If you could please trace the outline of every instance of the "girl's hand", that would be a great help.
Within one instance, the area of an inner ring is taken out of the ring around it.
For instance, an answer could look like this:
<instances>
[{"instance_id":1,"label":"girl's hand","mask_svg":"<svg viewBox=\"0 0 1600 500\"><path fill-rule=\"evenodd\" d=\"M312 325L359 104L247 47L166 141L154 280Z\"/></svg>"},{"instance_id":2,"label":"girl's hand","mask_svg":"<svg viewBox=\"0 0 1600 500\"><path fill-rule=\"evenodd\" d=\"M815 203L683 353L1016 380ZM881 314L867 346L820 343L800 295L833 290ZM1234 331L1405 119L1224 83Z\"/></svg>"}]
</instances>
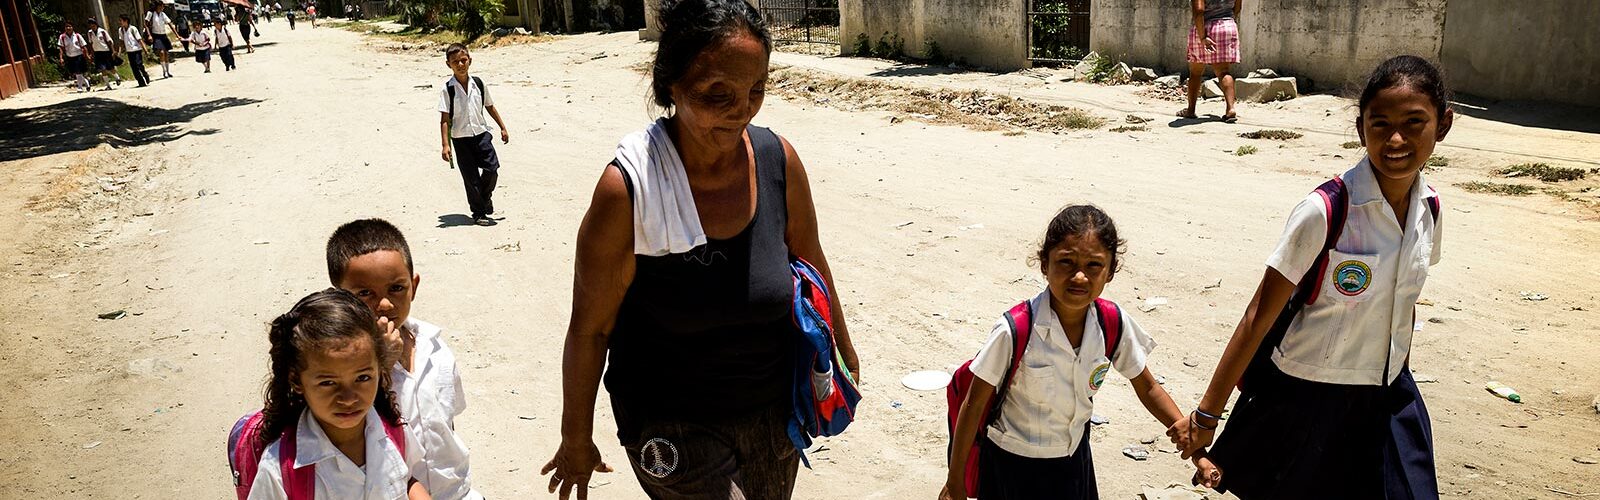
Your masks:
<instances>
[{"instance_id":1,"label":"girl's hand","mask_svg":"<svg viewBox=\"0 0 1600 500\"><path fill-rule=\"evenodd\" d=\"M1168 429L1167 434L1177 448L1183 458L1187 459L1192 457L1197 452L1212 445L1214 437L1214 429L1210 430L1204 429L1194 424L1193 414L1185 416L1174 422L1172 426Z\"/></svg>"},{"instance_id":2,"label":"girl's hand","mask_svg":"<svg viewBox=\"0 0 1600 500\"><path fill-rule=\"evenodd\" d=\"M550 474L549 493L556 493L559 487L559 498L567 500L575 488L578 500L587 500L588 486L591 475L595 472L613 473L613 469L602 461L598 449L591 439L581 444L574 444L564 439L555 455L541 470L540 475Z\"/></svg>"},{"instance_id":3,"label":"girl's hand","mask_svg":"<svg viewBox=\"0 0 1600 500\"><path fill-rule=\"evenodd\" d=\"M967 500L968 496L965 490L965 485L959 482L947 482L943 487L939 495L939 500Z\"/></svg>"},{"instance_id":4,"label":"girl's hand","mask_svg":"<svg viewBox=\"0 0 1600 500\"><path fill-rule=\"evenodd\" d=\"M378 319L378 327L383 336L385 343L389 346L390 352L398 356L404 352L404 341L398 325L392 322L387 317L381 316Z\"/></svg>"},{"instance_id":5,"label":"girl's hand","mask_svg":"<svg viewBox=\"0 0 1600 500\"><path fill-rule=\"evenodd\" d=\"M1197 469L1195 474L1191 480L1191 485L1201 485L1211 489L1216 489L1222 478L1222 470L1213 463L1208 457L1202 456L1197 456L1194 460Z\"/></svg>"},{"instance_id":6,"label":"girl's hand","mask_svg":"<svg viewBox=\"0 0 1600 500\"><path fill-rule=\"evenodd\" d=\"M1209 37L1205 37L1203 43L1207 52L1213 52L1217 51L1215 42Z\"/></svg>"}]
</instances>

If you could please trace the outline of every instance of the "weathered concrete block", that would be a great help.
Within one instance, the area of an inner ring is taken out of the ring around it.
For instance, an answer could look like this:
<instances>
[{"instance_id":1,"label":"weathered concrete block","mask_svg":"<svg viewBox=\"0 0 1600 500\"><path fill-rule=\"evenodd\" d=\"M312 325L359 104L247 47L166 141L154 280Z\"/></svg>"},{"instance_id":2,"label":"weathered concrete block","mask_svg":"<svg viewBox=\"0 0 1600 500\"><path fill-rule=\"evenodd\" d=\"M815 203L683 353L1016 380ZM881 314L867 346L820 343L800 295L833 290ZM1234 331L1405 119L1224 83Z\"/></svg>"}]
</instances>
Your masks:
<instances>
[{"instance_id":1,"label":"weathered concrete block","mask_svg":"<svg viewBox=\"0 0 1600 500\"><path fill-rule=\"evenodd\" d=\"M1109 83L1125 83L1130 81L1132 76L1132 69L1125 63L1118 63L1112 70L1108 78Z\"/></svg>"},{"instance_id":2,"label":"weathered concrete block","mask_svg":"<svg viewBox=\"0 0 1600 500\"><path fill-rule=\"evenodd\" d=\"M1150 68L1138 67L1131 68L1130 80L1139 82L1155 80L1158 76L1155 70Z\"/></svg>"},{"instance_id":3,"label":"weathered concrete block","mask_svg":"<svg viewBox=\"0 0 1600 500\"><path fill-rule=\"evenodd\" d=\"M1181 75L1169 75L1154 79L1154 83L1159 86L1166 87L1177 87L1181 85Z\"/></svg>"},{"instance_id":4,"label":"weathered concrete block","mask_svg":"<svg viewBox=\"0 0 1600 500\"><path fill-rule=\"evenodd\" d=\"M1213 98L1224 97L1219 83L1217 79L1213 78L1205 81L1202 85L1202 98Z\"/></svg>"},{"instance_id":5,"label":"weathered concrete block","mask_svg":"<svg viewBox=\"0 0 1600 500\"><path fill-rule=\"evenodd\" d=\"M1249 78L1235 79L1236 96L1239 100L1264 103L1299 98L1295 79L1291 77L1280 77L1278 78Z\"/></svg>"},{"instance_id":6,"label":"weathered concrete block","mask_svg":"<svg viewBox=\"0 0 1600 500\"><path fill-rule=\"evenodd\" d=\"M1280 75L1274 70L1266 68L1260 68L1248 73L1248 78L1278 78Z\"/></svg>"},{"instance_id":7,"label":"weathered concrete block","mask_svg":"<svg viewBox=\"0 0 1600 500\"><path fill-rule=\"evenodd\" d=\"M1094 52L1090 52L1073 68L1076 79L1083 79L1093 68L1095 61L1100 57L1098 53Z\"/></svg>"}]
</instances>

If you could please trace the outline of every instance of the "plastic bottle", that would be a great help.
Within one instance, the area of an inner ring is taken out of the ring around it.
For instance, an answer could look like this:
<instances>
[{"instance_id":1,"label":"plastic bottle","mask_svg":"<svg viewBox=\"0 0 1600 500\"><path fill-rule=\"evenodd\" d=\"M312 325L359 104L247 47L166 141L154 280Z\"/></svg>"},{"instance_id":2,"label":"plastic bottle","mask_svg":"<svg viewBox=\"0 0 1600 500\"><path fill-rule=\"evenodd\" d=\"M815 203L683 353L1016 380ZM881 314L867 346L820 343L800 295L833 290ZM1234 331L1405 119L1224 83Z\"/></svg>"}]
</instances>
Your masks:
<instances>
[{"instance_id":1,"label":"plastic bottle","mask_svg":"<svg viewBox=\"0 0 1600 500\"><path fill-rule=\"evenodd\" d=\"M1486 389L1498 396L1515 403L1521 403L1521 396L1512 388L1496 381L1491 381L1486 385Z\"/></svg>"}]
</instances>

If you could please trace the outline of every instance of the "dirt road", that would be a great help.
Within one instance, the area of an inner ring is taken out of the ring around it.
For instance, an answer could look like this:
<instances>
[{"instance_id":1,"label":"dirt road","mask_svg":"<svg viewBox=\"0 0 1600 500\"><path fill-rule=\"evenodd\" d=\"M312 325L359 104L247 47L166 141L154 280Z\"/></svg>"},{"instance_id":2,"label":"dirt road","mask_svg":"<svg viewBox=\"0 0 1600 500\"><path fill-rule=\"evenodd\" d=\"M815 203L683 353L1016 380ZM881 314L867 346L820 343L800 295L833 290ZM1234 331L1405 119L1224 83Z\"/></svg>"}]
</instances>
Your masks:
<instances>
[{"instance_id":1,"label":"dirt road","mask_svg":"<svg viewBox=\"0 0 1600 500\"><path fill-rule=\"evenodd\" d=\"M494 228L466 226L459 176L437 158L436 94L447 72L440 53L327 28L268 26L256 54L240 55L238 72L201 74L191 60L175 63L177 77L143 88L76 96L57 86L0 101L0 278L0 493L0 498L220 498L229 495L223 436L236 417L258 406L266 364L265 323L306 293L326 287L321 245L335 226L356 217L383 216L406 230L423 283L412 314L442 326L460 361L470 406L457 423L473 453L473 478L493 498L542 498L544 480L535 474L558 445L560 354L569 309L574 235L591 190L617 139L652 119L638 65L653 49L630 34L584 35L475 52L475 64L511 127L497 203L510 217ZM1244 123L1168 126L1177 103L1141 98L1130 88L1067 84L1017 75L896 73L887 62L780 55L774 61L834 76L869 77L905 85L988 89L1079 106L1118 123L1129 113L1154 120L1144 132L1007 133L921 123L887 111L842 111L837 104L770 98L757 120L794 143L811 174L823 235L864 365L867 395L859 421L801 472L796 498L933 498L943 477L946 439L943 393L905 390L897 379L914 370L951 368L975 352L998 313L1043 285L1028 260L1051 213L1068 202L1095 202L1116 218L1131 251L1106 295L1132 308L1155 296L1171 303L1134 316L1159 342L1150 363L1183 408L1195 404L1292 205L1316 184L1356 162L1348 101L1326 96L1243 108ZM1515 161L1594 160L1600 134L1464 118L1443 149L1451 165L1429 175L1444 197L1445 256L1424 292L1413 363L1434 418L1441 488L1448 497L1555 498L1600 491L1600 443L1596 409L1600 226L1588 206L1543 195L1516 198L1463 192L1454 183L1486 179L1488 170ZM1123 381L1112 381L1096 401L1110 422L1091 431L1102 493L1118 500L1189 478L1189 466L1170 452L1133 462L1118 452L1162 433ZM629 472L599 476L593 499L643 499ZM611 465L626 464L602 395L595 439ZM1240 139L1237 133L1269 126L1319 131L1286 143ZM1519 388L1527 404L1513 406L1481 389L1491 379ZM1248 143L1261 151L1241 158L1228 152ZM1521 291L1543 293L1547 301L1522 300ZM119 320L96 319L118 309L129 314Z\"/></svg>"}]
</instances>

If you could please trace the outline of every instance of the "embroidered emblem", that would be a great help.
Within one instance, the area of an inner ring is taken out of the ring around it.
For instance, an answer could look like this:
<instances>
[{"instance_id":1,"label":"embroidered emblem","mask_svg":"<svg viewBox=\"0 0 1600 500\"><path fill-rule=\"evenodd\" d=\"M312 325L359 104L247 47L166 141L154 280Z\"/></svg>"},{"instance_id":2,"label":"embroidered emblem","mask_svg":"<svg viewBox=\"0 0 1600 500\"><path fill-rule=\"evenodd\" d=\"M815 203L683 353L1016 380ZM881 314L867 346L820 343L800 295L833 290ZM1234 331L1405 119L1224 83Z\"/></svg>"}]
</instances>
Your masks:
<instances>
[{"instance_id":1,"label":"embroidered emblem","mask_svg":"<svg viewBox=\"0 0 1600 500\"><path fill-rule=\"evenodd\" d=\"M679 464L679 453L675 446L667 440L660 438L652 438L642 446L640 451L639 466L643 472L658 479L665 478L675 470Z\"/></svg>"},{"instance_id":2,"label":"embroidered emblem","mask_svg":"<svg viewBox=\"0 0 1600 500\"><path fill-rule=\"evenodd\" d=\"M1333 277L1335 286L1342 295L1354 297L1361 294L1368 288L1371 282L1371 270L1365 263L1355 260L1347 260L1336 266Z\"/></svg>"},{"instance_id":3,"label":"embroidered emblem","mask_svg":"<svg viewBox=\"0 0 1600 500\"><path fill-rule=\"evenodd\" d=\"M1092 372L1089 381L1090 390L1098 391L1102 385L1110 367L1110 363L1100 363Z\"/></svg>"}]
</instances>

